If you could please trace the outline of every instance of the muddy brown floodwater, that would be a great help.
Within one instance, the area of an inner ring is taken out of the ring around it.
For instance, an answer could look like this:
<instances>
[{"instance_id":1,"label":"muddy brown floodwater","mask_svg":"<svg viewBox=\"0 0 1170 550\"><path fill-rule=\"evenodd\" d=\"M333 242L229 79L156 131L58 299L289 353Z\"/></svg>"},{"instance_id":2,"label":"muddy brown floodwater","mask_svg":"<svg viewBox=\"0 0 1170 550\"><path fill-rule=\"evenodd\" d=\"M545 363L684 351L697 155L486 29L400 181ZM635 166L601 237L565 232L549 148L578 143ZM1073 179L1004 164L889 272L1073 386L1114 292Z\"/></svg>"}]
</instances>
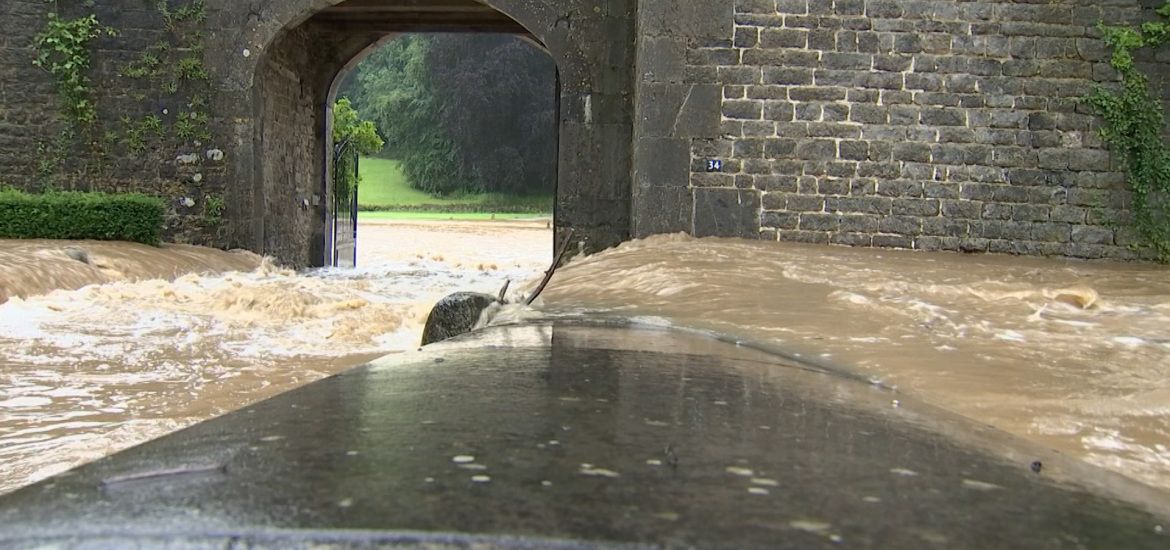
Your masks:
<instances>
[{"instance_id":1,"label":"muddy brown floodwater","mask_svg":"<svg viewBox=\"0 0 1170 550\"><path fill-rule=\"evenodd\" d=\"M276 268L254 255L182 246L155 248L126 243L39 241L0 241L0 287L10 298L0 305L0 493L381 356L415 348L429 307L445 294L462 288L496 293L505 279L526 280L543 271L551 260L552 234L544 222L432 222L362 223L358 270L321 269L298 273ZM72 258L84 250L88 264Z\"/></svg>"},{"instance_id":2,"label":"muddy brown floodwater","mask_svg":"<svg viewBox=\"0 0 1170 550\"><path fill-rule=\"evenodd\" d=\"M496 322L529 315L616 315L715 332L829 363L932 403L1170 491L1170 269L1157 266L813 246L671 236L656 236L573 262L558 272L535 310L504 310ZM552 236L545 222L405 222L364 224L359 238L359 269L293 273L262 264L249 271L135 282L130 279L9 301L0 312L0 492L349 367L374 356L414 348L425 313L437 298L458 288L495 292L506 279L528 283L514 286L514 295L531 288L551 257ZM167 265L172 254L165 248L146 264ZM239 267L215 265L192 268L220 271ZM60 261L64 252L41 252Z\"/></svg>"},{"instance_id":3,"label":"muddy brown floodwater","mask_svg":"<svg viewBox=\"0 0 1170 550\"><path fill-rule=\"evenodd\" d=\"M863 249L721 239L697 239L678 235L653 237L577 261L557 273L544 297L546 309L566 313L594 311L663 318L662 322L704 329L782 348L837 365L933 403L1163 489L1170 489L1170 269L1160 266L1096 263L1019 257Z\"/></svg>"}]
</instances>

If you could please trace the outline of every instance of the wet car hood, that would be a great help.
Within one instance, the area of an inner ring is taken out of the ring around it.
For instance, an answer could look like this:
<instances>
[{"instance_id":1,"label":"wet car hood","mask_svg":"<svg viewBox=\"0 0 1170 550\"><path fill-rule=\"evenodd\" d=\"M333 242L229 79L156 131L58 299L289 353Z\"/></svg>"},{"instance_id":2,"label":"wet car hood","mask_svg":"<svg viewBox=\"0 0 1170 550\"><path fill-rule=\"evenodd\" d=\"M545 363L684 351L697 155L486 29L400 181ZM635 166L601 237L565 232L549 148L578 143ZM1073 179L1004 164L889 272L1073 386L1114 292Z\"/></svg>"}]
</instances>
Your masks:
<instances>
[{"instance_id":1,"label":"wet car hood","mask_svg":"<svg viewBox=\"0 0 1170 550\"><path fill-rule=\"evenodd\" d=\"M691 333L663 328L561 320L486 329L407 355L388 357L87 465L0 498L0 546L31 547L46 544L97 546L351 546L528 548L613 546L771 548L861 547L1032 548L1086 547L1165 548L1163 495L1077 461L1066 459L830 369Z\"/></svg>"}]
</instances>

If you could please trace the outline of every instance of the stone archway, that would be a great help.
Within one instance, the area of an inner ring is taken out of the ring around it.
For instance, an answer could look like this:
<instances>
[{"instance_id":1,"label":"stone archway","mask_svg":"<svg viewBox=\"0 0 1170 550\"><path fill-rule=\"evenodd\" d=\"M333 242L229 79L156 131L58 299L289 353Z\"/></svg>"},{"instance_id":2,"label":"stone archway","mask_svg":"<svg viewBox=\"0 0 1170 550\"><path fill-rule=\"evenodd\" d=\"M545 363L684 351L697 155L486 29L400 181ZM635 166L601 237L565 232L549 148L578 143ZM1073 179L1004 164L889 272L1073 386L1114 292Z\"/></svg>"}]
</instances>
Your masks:
<instances>
[{"instance_id":1,"label":"stone archway","mask_svg":"<svg viewBox=\"0 0 1170 550\"><path fill-rule=\"evenodd\" d=\"M543 46L557 65L560 79L559 170L555 219L559 232L573 227L580 248L590 250L611 246L628 238L630 230L630 178L633 100L634 0L582 0L562 3L555 0L272 0L255 13L247 5L223 8L241 13L220 15L256 21L230 39L223 55L244 57L223 65L225 86L239 86L237 101L247 96L247 105L224 105L224 111L238 113L233 122L243 152L233 168L241 184L235 187L236 241L246 247L269 254L288 264L298 266L319 265L323 262L330 189L326 189L328 101L335 78L357 57L387 37L406 32L505 32L523 36Z\"/></svg>"}]
</instances>

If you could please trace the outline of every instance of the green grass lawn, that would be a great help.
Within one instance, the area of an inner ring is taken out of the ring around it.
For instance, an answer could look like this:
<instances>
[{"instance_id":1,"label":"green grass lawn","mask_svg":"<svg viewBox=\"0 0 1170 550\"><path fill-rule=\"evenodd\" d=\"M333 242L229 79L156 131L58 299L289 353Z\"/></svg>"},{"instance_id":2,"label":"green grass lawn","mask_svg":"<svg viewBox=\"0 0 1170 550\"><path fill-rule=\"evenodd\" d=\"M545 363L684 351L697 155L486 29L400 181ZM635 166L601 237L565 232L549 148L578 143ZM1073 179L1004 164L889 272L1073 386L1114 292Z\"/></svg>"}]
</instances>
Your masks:
<instances>
[{"instance_id":1,"label":"green grass lawn","mask_svg":"<svg viewBox=\"0 0 1170 550\"><path fill-rule=\"evenodd\" d=\"M457 220L474 221L497 220L514 220L548 218L549 214L519 213L454 212L390 211L364 211L359 213L358 222L365 220Z\"/></svg>"},{"instance_id":2,"label":"green grass lawn","mask_svg":"<svg viewBox=\"0 0 1170 550\"><path fill-rule=\"evenodd\" d=\"M450 198L436 197L410 187L401 171L398 161L363 156L360 163L362 181L359 186L358 201L363 209L393 212L401 212L459 214L484 213L482 218L465 217L452 219L490 219L490 214L521 213L528 216L551 213L553 200L552 195L538 196L518 196L490 193ZM431 215L430 219L448 219L447 215L435 218Z\"/></svg>"}]
</instances>

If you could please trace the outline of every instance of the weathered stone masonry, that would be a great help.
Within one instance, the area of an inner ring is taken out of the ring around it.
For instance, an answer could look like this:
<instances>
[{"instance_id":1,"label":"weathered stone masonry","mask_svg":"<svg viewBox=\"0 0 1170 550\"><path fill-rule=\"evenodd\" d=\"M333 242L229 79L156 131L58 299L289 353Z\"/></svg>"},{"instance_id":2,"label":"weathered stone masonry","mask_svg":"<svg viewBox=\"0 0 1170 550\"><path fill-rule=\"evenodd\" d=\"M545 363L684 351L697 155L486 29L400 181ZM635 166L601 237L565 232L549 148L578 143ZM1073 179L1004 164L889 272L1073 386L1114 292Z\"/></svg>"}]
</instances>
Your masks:
<instances>
[{"instance_id":1,"label":"weathered stone masonry","mask_svg":"<svg viewBox=\"0 0 1170 550\"><path fill-rule=\"evenodd\" d=\"M561 109L557 228L574 228L588 250L660 232L909 248L1131 258L1135 235L1125 227L1130 199L1121 174L1096 136L1097 119L1076 101L1096 84L1114 80L1095 22L1134 23L1149 19L1160 0L941 1L920 0L486 0L477 21L451 22L443 7L476 10L471 0L268 0L257 2L205 0L202 61L209 74L209 141L159 136L136 154L115 146L109 166L95 167L81 148L68 151L54 186L145 191L169 199L168 236L176 240L254 249L297 266L320 264L327 231L328 104L336 74L382 40L412 30L485 30L485 26L528 35L547 50L559 67ZM34 37L44 26L49 5L41 0L0 1L0 183L38 189L41 153L62 126L50 77L32 65ZM168 128L187 112L188 92L160 93L156 82L119 76L150 46L169 37L153 0L59 1L67 16L93 12L121 36L96 40L92 76L105 121L160 115ZM1170 51L1141 60L1161 89L1170 91ZM207 206L215 196L224 200L223 218L208 224ZM723 172L706 172L707 160L723 160ZM353 14L380 11L379 19L352 20ZM385 13L388 6L403 14L400 25Z\"/></svg>"},{"instance_id":2,"label":"weathered stone masonry","mask_svg":"<svg viewBox=\"0 0 1170 550\"><path fill-rule=\"evenodd\" d=\"M207 107L211 139L151 139L144 151L131 154L119 144L111 168L98 172L87 167L85 144L75 143L51 184L58 188L137 190L165 197L171 205L168 239L261 251L295 267L321 264L328 211L328 106L337 74L380 42L398 33L419 31L470 32L495 31L526 35L546 50L558 66L561 107L556 215L558 232L571 227L580 246L588 251L608 247L628 238L633 95L634 1L630 0L441 0L418 2L403 0L204 0L200 32L206 46L201 57L212 87ZM0 182L35 189L43 187L36 160L38 148L52 143L62 125L50 76L32 65L34 36L44 28L50 6L41 0L5 0L0 9L0 157ZM185 110L183 94L162 94L145 79L125 78L125 69L155 43L171 39L154 0L100 0L91 6L81 0L56 2L68 18L94 12L102 23L119 31L119 37L95 39L92 80L105 122L159 115L168 129ZM225 209L222 219L209 225L205 212L211 197L223 197ZM195 0L170 0L171 10L193 4Z\"/></svg>"},{"instance_id":3,"label":"weathered stone masonry","mask_svg":"<svg viewBox=\"0 0 1170 550\"><path fill-rule=\"evenodd\" d=\"M1095 23L1133 23L1148 19L1159 2L1070 0L1050 2L875 0L739 0L708 8L713 19L729 22L688 35L672 22L647 21L648 6L665 7L678 2L643 0L639 76L641 125L636 148L650 153L636 158L634 234L641 235L667 230L687 230L697 234L871 246L1062 255L1090 258L1132 258L1135 234L1122 226L1128 219L1129 192L1097 135L1097 120L1078 100L1096 84L1115 80ZM1169 91L1166 53L1146 66L1157 85ZM691 161L689 176L654 165L654 157ZM677 90L668 114L657 113L662 88ZM718 104L722 108L717 132L705 114ZM724 159L724 172L707 173L706 160Z\"/></svg>"}]
</instances>

